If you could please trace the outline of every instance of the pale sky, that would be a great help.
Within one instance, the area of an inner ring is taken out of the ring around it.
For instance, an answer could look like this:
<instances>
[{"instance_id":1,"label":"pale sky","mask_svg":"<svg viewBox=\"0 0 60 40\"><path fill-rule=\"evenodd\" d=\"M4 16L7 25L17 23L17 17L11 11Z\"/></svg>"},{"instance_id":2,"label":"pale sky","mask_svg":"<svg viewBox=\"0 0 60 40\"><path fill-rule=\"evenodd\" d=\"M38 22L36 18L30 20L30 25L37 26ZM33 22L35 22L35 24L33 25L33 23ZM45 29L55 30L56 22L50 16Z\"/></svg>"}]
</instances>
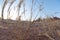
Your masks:
<instances>
[{"instance_id":1,"label":"pale sky","mask_svg":"<svg viewBox=\"0 0 60 40\"><path fill-rule=\"evenodd\" d=\"M39 18L41 16L43 18L47 17L46 16L47 13L49 16L53 16L51 15L55 16L60 17L60 0L35 0L35 5L33 5L33 17L32 18L33 20L38 13L38 17L36 18ZM26 0L26 4L25 2L26 6L25 5L26 9L26 12L25 17L23 14L21 18L23 20L29 20L30 16L30 10L31 4L31 0ZM18 13L16 9L16 7L19 1L17 0L16 0L13 5L12 5L10 9L11 9L11 13L10 11L11 15L10 13L11 19L15 20L17 16L17 12ZM44 9L39 13L38 11L39 7L38 9L40 2L41 4L41 1L45 2L43 4ZM10 4L7 4L4 11L4 18L7 19L7 13L8 5ZM0 0L0 18L1 16L1 9L2 11L3 0ZM20 15L23 11L23 6L21 6ZM54 13L55 13L55 14L54 15Z\"/></svg>"}]
</instances>

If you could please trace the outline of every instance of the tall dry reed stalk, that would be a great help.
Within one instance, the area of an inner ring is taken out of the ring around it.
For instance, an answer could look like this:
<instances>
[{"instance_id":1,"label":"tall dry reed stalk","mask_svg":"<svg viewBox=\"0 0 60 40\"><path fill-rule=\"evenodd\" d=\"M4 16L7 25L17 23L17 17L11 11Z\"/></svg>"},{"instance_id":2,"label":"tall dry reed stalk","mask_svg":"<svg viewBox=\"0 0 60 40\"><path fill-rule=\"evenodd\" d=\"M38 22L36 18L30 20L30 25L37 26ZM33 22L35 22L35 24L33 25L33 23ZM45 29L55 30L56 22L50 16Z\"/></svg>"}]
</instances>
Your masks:
<instances>
[{"instance_id":1,"label":"tall dry reed stalk","mask_svg":"<svg viewBox=\"0 0 60 40\"><path fill-rule=\"evenodd\" d=\"M34 0L32 0L31 3L32 4L30 10L30 18L28 24L28 31L30 28L32 23L33 11Z\"/></svg>"},{"instance_id":2,"label":"tall dry reed stalk","mask_svg":"<svg viewBox=\"0 0 60 40\"><path fill-rule=\"evenodd\" d=\"M24 18L25 16L25 12L27 11L25 6L26 4L25 5L26 0L24 0L23 5L23 12L22 11L20 15L23 15L24 13Z\"/></svg>"},{"instance_id":3,"label":"tall dry reed stalk","mask_svg":"<svg viewBox=\"0 0 60 40\"><path fill-rule=\"evenodd\" d=\"M18 15L17 16L17 20L21 20L20 19L21 16L19 16L20 12L20 10L21 6L24 1L25 0L19 0L19 2L17 6Z\"/></svg>"},{"instance_id":4,"label":"tall dry reed stalk","mask_svg":"<svg viewBox=\"0 0 60 40\"><path fill-rule=\"evenodd\" d=\"M16 0L11 0L10 3L8 10L7 20L8 18L9 20L10 14L10 8L13 4L15 1Z\"/></svg>"},{"instance_id":5,"label":"tall dry reed stalk","mask_svg":"<svg viewBox=\"0 0 60 40\"><path fill-rule=\"evenodd\" d=\"M32 0L32 3L30 11L31 15L30 16L30 21L32 21L33 9L34 0Z\"/></svg>"},{"instance_id":6,"label":"tall dry reed stalk","mask_svg":"<svg viewBox=\"0 0 60 40\"><path fill-rule=\"evenodd\" d=\"M27 0L24 0L23 4L24 12L23 11L25 17L25 1Z\"/></svg>"},{"instance_id":7,"label":"tall dry reed stalk","mask_svg":"<svg viewBox=\"0 0 60 40\"><path fill-rule=\"evenodd\" d=\"M2 8L2 12L1 17L2 15L2 20L3 22L4 17L3 13L4 15L4 9L8 2L8 0L4 0L4 2Z\"/></svg>"},{"instance_id":8,"label":"tall dry reed stalk","mask_svg":"<svg viewBox=\"0 0 60 40\"><path fill-rule=\"evenodd\" d=\"M41 15L39 14L42 14L39 12L42 12L44 8L43 6L43 2L42 1L39 5L37 14L36 15L33 21L34 24L34 22L39 15L40 15L39 19L40 18L41 20Z\"/></svg>"}]
</instances>

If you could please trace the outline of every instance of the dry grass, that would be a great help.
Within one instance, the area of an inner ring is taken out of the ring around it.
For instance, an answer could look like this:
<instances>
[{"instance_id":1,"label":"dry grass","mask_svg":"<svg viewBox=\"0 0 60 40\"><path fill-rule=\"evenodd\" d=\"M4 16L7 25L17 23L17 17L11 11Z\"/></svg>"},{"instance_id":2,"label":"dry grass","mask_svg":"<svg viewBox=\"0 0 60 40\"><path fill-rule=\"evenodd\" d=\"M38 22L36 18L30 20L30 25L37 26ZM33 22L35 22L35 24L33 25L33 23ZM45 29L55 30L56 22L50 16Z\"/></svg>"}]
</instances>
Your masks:
<instances>
[{"instance_id":1,"label":"dry grass","mask_svg":"<svg viewBox=\"0 0 60 40\"><path fill-rule=\"evenodd\" d=\"M0 27L0 40L60 40L60 33L59 35L60 27L60 20L58 20L47 22L48 21L44 22L45 21L38 22L34 22L31 26L31 28L30 26L28 30L28 26L29 26L27 21L21 21L18 25L16 21L9 20L11 21L9 23L8 22L8 21L5 20L5 22L7 22L8 24L4 23L6 24L1 25L1 22L0 25L3 27ZM17 25L16 26L16 24L17 24ZM7 37L7 35L8 35L8 36Z\"/></svg>"},{"instance_id":2,"label":"dry grass","mask_svg":"<svg viewBox=\"0 0 60 40\"><path fill-rule=\"evenodd\" d=\"M36 17L37 19L38 13L36 16L33 22L31 22L33 15L32 16L33 12L33 8L34 0L32 0L32 6L30 12L31 10L30 14L31 13L30 17L30 21L21 21L20 18L22 16L19 16L20 12L20 9L23 2L24 4L24 0L19 0L19 3L17 5L18 17L17 15L18 19L17 17L18 22L17 24L17 21L12 20L8 19L7 20L3 20L3 17L4 9L8 2L8 0L5 0L2 8L2 21L0 18L0 40L60 40L60 33L59 35L60 31L59 33L60 29L60 19L56 18L58 19L51 18L43 19L44 20L39 19L41 20L36 20L35 22ZM10 8L14 2L16 0L12 0L14 1L11 1L11 3L8 9L9 12ZM42 3L39 7L39 12L42 11L43 7L42 9ZM24 15L25 13L25 4L23 5L24 7ZM3 21L4 24L2 24ZM41 8L40 9L40 7L41 7Z\"/></svg>"}]
</instances>

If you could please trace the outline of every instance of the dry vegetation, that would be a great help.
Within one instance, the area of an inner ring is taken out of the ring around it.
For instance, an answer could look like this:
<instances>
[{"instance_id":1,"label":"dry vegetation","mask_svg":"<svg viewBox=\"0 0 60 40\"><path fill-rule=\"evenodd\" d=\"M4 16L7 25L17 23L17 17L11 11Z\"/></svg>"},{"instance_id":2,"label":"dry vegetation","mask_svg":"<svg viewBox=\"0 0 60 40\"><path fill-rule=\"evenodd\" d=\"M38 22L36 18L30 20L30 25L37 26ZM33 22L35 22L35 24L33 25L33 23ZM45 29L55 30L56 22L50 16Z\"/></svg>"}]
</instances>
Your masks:
<instances>
[{"instance_id":1,"label":"dry vegetation","mask_svg":"<svg viewBox=\"0 0 60 40\"><path fill-rule=\"evenodd\" d=\"M29 24L28 23L30 22L26 21L22 21L18 23L16 22L18 21L9 20L9 22L6 20L4 20L4 24L2 25L0 20L0 40L60 40L60 19L52 19L52 20L48 22L48 21L41 20L41 22L37 21L35 21L29 28ZM44 19L47 20L49 19ZM53 21L54 20L56 21Z\"/></svg>"},{"instance_id":2,"label":"dry vegetation","mask_svg":"<svg viewBox=\"0 0 60 40\"><path fill-rule=\"evenodd\" d=\"M36 21L36 19L39 14L37 14L33 22L31 21L33 16L32 13L33 15L33 9L34 1L36 0L32 0L31 4L32 2L32 5L30 9L31 15L30 16L30 20L28 21L21 21L20 18L22 16L19 15L21 6L22 4L23 6L24 10L23 8L24 12L23 11L24 15L26 11L25 6L25 1L27 0L19 0L19 1L16 7L18 12L17 15L18 13L17 18L16 20L12 20L8 17L10 15L10 11L11 9L10 8L13 4L15 1L16 0L10 0L10 3L8 10L8 15L7 14L8 19L5 19L3 18L4 14L3 16L4 12L4 9L5 7L9 2L8 0L4 0L3 6L2 9L2 16L1 14L2 18L2 20L0 17L0 40L60 40L60 18L56 17L43 19L37 19ZM39 13L43 10L43 6L42 8L43 4L39 4L39 10L38 8ZM43 2L42 1L42 3L43 3ZM17 22L17 20L18 20L18 21Z\"/></svg>"}]
</instances>

